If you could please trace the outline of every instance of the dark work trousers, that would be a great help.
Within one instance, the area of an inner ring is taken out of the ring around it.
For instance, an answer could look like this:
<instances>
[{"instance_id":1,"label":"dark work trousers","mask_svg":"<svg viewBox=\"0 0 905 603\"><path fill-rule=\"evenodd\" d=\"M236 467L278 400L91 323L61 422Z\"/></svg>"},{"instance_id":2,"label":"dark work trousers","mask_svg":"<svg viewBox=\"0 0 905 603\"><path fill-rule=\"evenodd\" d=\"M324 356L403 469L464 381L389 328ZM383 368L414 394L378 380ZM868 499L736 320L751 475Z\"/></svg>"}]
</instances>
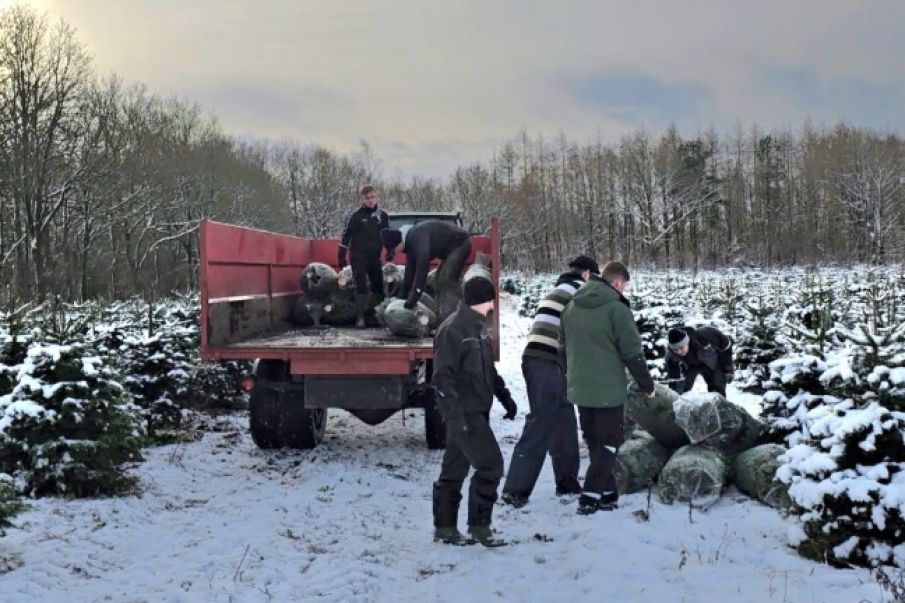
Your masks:
<instances>
[{"instance_id":1,"label":"dark work trousers","mask_svg":"<svg viewBox=\"0 0 905 603\"><path fill-rule=\"evenodd\" d=\"M522 363L522 371L526 383L530 412L526 418L522 434L514 449L503 491L526 497L531 495L548 452L551 458L555 482L558 488L571 492L578 488L579 456L579 446L574 406L567 400L565 375L560 365L553 361L534 357L524 357Z\"/></svg>"},{"instance_id":2,"label":"dark work trousers","mask_svg":"<svg viewBox=\"0 0 905 603\"><path fill-rule=\"evenodd\" d=\"M712 370L706 366L698 366L689 369L685 376L685 384L686 390L690 392L699 373L703 377L707 385L709 392L717 392L725 397L726 393L726 379L725 374L718 370Z\"/></svg>"},{"instance_id":3,"label":"dark work trousers","mask_svg":"<svg viewBox=\"0 0 905 603\"><path fill-rule=\"evenodd\" d=\"M462 497L461 490L465 478L472 466L475 470L470 483L468 506L468 526L490 526L492 510L497 497L497 489L503 473L503 461L501 452L486 416L482 414L469 414L465 416L470 429L469 433L447 431L447 443L439 479L435 482L433 495L434 523L435 527L453 527L457 525L458 507Z\"/></svg>"},{"instance_id":4,"label":"dark work trousers","mask_svg":"<svg viewBox=\"0 0 905 603\"><path fill-rule=\"evenodd\" d=\"M444 318L454 311L460 298L460 276L472 249L471 240L466 238L461 244L448 253L446 257L442 258L434 278L434 299L438 306L438 314ZM406 264L403 276L402 297L411 299L413 288L420 288L423 292L426 287L426 281L430 268L430 263L434 258L429 257L422 263L422 258L416 257L415 251L406 251ZM416 303L421 298L419 294L413 298Z\"/></svg>"},{"instance_id":5,"label":"dark work trousers","mask_svg":"<svg viewBox=\"0 0 905 603\"><path fill-rule=\"evenodd\" d=\"M579 419L582 432L588 447L590 464L586 473L583 492L598 498L605 493L618 493L612 471L618 449L624 441L623 429L624 417L624 406L612 408L579 407Z\"/></svg>"},{"instance_id":6,"label":"dark work trousers","mask_svg":"<svg viewBox=\"0 0 905 603\"><path fill-rule=\"evenodd\" d=\"M355 281L357 294L366 294L368 291L368 283L370 280L370 290L377 295L383 295L383 274L379 256L364 257L352 255L350 263Z\"/></svg>"}]
</instances>

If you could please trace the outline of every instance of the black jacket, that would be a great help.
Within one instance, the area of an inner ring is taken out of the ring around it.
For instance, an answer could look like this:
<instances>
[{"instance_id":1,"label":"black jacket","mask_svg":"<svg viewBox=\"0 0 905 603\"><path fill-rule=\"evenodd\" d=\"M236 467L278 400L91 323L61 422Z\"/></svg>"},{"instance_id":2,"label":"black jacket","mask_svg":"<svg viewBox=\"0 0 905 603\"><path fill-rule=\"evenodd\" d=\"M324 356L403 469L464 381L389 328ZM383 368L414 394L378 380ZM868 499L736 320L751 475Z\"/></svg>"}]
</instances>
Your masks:
<instances>
[{"instance_id":1,"label":"black jacket","mask_svg":"<svg viewBox=\"0 0 905 603\"><path fill-rule=\"evenodd\" d=\"M362 205L350 215L341 237L339 253L341 258L345 258L345 250L350 249L351 257L379 257L382 245L381 236L381 231L390 227L387 213L376 206L372 209Z\"/></svg>"},{"instance_id":2,"label":"black jacket","mask_svg":"<svg viewBox=\"0 0 905 603\"><path fill-rule=\"evenodd\" d=\"M428 220L414 225L406 234L403 250L406 255L406 286L411 282L411 287L404 289L403 294L415 301L420 297L420 292L424 291L430 263L433 259L443 259L469 239L468 232L455 224L437 220Z\"/></svg>"},{"instance_id":3,"label":"black jacket","mask_svg":"<svg viewBox=\"0 0 905 603\"><path fill-rule=\"evenodd\" d=\"M438 409L446 422L463 419L466 414L478 413L487 414L490 410L494 396L500 399L507 399L511 397L502 378L498 375L493 362L491 343L484 327L483 317L461 301L457 310L444 321L437 330L433 343L434 361L433 381Z\"/></svg>"},{"instance_id":4,"label":"black jacket","mask_svg":"<svg viewBox=\"0 0 905 603\"><path fill-rule=\"evenodd\" d=\"M665 361L670 387L677 391L686 391L687 387L683 388L686 375L691 373L695 376L704 368L715 372L730 373L734 371L732 355L732 340L714 327L705 326L696 329L691 327L681 327L689 335L689 351L683 358L669 349Z\"/></svg>"}]
</instances>

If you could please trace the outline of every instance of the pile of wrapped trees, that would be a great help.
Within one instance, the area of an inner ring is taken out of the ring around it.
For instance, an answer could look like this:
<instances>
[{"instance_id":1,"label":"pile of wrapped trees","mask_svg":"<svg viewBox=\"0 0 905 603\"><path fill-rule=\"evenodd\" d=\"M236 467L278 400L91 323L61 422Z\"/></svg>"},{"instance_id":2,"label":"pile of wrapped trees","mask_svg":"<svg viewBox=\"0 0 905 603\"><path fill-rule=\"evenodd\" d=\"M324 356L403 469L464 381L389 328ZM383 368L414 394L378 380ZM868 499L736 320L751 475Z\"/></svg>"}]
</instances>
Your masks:
<instances>
[{"instance_id":1,"label":"pile of wrapped trees","mask_svg":"<svg viewBox=\"0 0 905 603\"><path fill-rule=\"evenodd\" d=\"M765 427L743 409L719 394L690 392L680 396L665 385L657 384L655 396L649 399L632 384L626 409L627 420L637 425L634 435L620 448L614 472L620 493L635 492L656 484L661 501L665 503L681 502L704 510L718 500L725 488L732 482L742 492L774 508L785 509L789 506L787 487L776 479L776 470L781 466L777 458L787 450L779 444L759 444Z\"/></svg>"},{"instance_id":2,"label":"pile of wrapped trees","mask_svg":"<svg viewBox=\"0 0 905 603\"><path fill-rule=\"evenodd\" d=\"M401 298L405 267L390 263L383 266L383 283L385 296L382 300L372 294L368 295L365 313L367 325L387 328L396 335L417 338L428 336L448 316L455 310L461 295L461 284L477 275L491 279L490 262L486 255L479 253L474 264L468 267L460 280L458 275L442 270L443 265L429 273L425 292L413 309L404 308L405 300ZM350 327L356 324L355 283L351 268L347 266L337 273L332 267L324 263L312 262L306 266L300 278L302 294L296 301L293 310L293 321L300 327Z\"/></svg>"}]
</instances>

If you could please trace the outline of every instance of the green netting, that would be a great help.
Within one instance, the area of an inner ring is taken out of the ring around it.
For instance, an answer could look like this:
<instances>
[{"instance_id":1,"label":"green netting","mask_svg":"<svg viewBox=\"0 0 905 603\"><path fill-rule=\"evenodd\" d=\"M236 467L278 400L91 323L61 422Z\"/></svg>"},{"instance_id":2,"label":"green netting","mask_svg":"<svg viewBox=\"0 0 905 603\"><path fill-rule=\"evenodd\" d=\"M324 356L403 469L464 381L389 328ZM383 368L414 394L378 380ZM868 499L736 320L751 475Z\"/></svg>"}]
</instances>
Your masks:
<instances>
[{"instance_id":1,"label":"green netting","mask_svg":"<svg viewBox=\"0 0 905 603\"><path fill-rule=\"evenodd\" d=\"M428 335L432 324L436 322L436 315L423 304L419 302L412 311L404 307L404 300L394 298L386 307L383 315L383 319L390 331L397 335L409 337L424 337Z\"/></svg>"},{"instance_id":2,"label":"green netting","mask_svg":"<svg viewBox=\"0 0 905 603\"><path fill-rule=\"evenodd\" d=\"M777 470L781 464L777 459L781 454L787 452L786 448L778 444L763 444L740 453L733 461L733 481L740 491L772 507L783 510L792 506L788 493L788 486L775 478Z\"/></svg>"},{"instance_id":3,"label":"green netting","mask_svg":"<svg viewBox=\"0 0 905 603\"><path fill-rule=\"evenodd\" d=\"M753 446L761 435L763 430L763 425L742 408L731 402L718 393L708 393L688 392L672 402L677 425L686 433L691 443L707 445L729 456L736 454Z\"/></svg>"},{"instance_id":4,"label":"green netting","mask_svg":"<svg viewBox=\"0 0 905 603\"><path fill-rule=\"evenodd\" d=\"M689 443L689 439L685 432L676 424L676 419L673 408L673 402L678 398L678 394L665 385L656 383L654 398L648 398L642 393L638 391L636 384L630 384L628 391L628 399L626 405L627 415L655 439L668 448L673 450Z\"/></svg>"},{"instance_id":5,"label":"green netting","mask_svg":"<svg viewBox=\"0 0 905 603\"><path fill-rule=\"evenodd\" d=\"M677 450L662 469L658 481L660 499L665 503L670 504L674 502L690 502L694 507L706 509L718 500L726 483L727 473L727 464L723 456L718 451L697 445L688 445Z\"/></svg>"},{"instance_id":6,"label":"green netting","mask_svg":"<svg viewBox=\"0 0 905 603\"><path fill-rule=\"evenodd\" d=\"M634 492L644 489L650 484L655 483L660 472L670 457L670 451L664 446L651 437L642 437L629 440L620 447L613 470L617 485L618 492L622 494Z\"/></svg>"}]
</instances>

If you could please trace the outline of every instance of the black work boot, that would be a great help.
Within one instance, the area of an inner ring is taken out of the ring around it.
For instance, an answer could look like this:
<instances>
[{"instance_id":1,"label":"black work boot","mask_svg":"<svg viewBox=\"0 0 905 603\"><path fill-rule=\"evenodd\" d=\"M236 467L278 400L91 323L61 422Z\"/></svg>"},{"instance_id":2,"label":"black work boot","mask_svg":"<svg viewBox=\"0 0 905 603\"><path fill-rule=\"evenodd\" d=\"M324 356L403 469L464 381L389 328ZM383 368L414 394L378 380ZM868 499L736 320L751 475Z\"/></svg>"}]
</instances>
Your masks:
<instances>
[{"instance_id":1,"label":"black work boot","mask_svg":"<svg viewBox=\"0 0 905 603\"><path fill-rule=\"evenodd\" d=\"M506 546L508 544L505 540L495 537L492 529L488 526L469 526L468 531L471 537L472 537L479 543L486 547L491 548Z\"/></svg>"},{"instance_id":2,"label":"black work boot","mask_svg":"<svg viewBox=\"0 0 905 603\"><path fill-rule=\"evenodd\" d=\"M580 515L589 515L594 513L599 510L599 499L595 497L582 494L579 498L577 512Z\"/></svg>"},{"instance_id":3,"label":"black work boot","mask_svg":"<svg viewBox=\"0 0 905 603\"><path fill-rule=\"evenodd\" d=\"M529 502L529 497L524 495L512 492L504 492L500 498L502 502L515 508L520 508L525 506Z\"/></svg>"},{"instance_id":4,"label":"black work boot","mask_svg":"<svg viewBox=\"0 0 905 603\"><path fill-rule=\"evenodd\" d=\"M599 510L610 511L614 510L618 508L618 492L605 492L602 496L598 504Z\"/></svg>"},{"instance_id":5,"label":"black work boot","mask_svg":"<svg viewBox=\"0 0 905 603\"><path fill-rule=\"evenodd\" d=\"M455 526L451 527L435 527L434 536L434 541L440 543L458 546L467 546L476 544L478 541L473 538L467 537L460 532Z\"/></svg>"}]
</instances>

